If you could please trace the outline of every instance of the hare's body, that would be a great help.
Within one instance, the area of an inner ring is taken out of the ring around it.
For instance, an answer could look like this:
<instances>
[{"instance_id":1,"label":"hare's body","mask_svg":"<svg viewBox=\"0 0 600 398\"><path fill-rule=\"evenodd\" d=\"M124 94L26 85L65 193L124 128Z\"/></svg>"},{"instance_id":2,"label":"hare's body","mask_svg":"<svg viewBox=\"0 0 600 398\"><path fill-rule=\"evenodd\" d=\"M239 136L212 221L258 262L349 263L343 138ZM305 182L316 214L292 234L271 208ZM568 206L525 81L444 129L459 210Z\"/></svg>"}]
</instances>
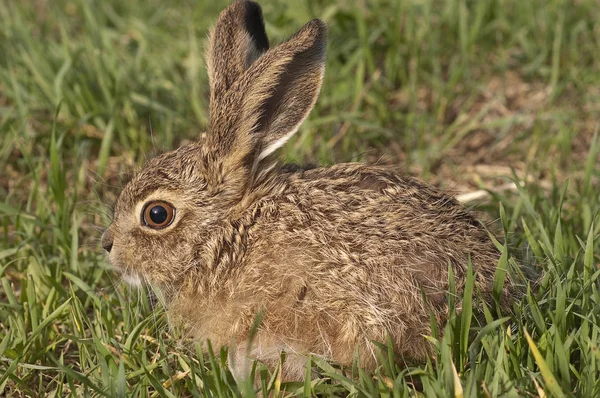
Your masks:
<instances>
[{"instance_id":1,"label":"hare's body","mask_svg":"<svg viewBox=\"0 0 600 398\"><path fill-rule=\"evenodd\" d=\"M211 131L200 140L151 160L124 189L115 208L114 220L102 240L113 264L131 279L138 278L161 290L170 314L183 321L198 340L210 339L215 346L230 345L234 368L241 377L247 376L249 358L258 358L273 366L283 350L289 355L284 370L286 379L303 378L305 358L309 353L343 365L350 365L357 351L363 368L372 369L376 356L374 342L385 342L390 335L399 360L422 360L432 351L424 336L430 334L430 313L441 327L447 320L448 266L452 267L459 298L462 294L469 257L476 275L476 288L489 300L499 254L484 228L462 205L433 187L388 168L354 164L308 169L281 166L269 155L294 133L315 102L323 75L325 26L314 20L281 46L269 49L257 4L239 0L222 13L212 34L209 64L211 83ZM251 329L260 313L263 318L249 347ZM218 57L219 52L229 52L228 57Z\"/></svg>"},{"instance_id":2,"label":"hare's body","mask_svg":"<svg viewBox=\"0 0 600 398\"><path fill-rule=\"evenodd\" d=\"M174 313L183 315L194 336L201 341L208 339L217 346L236 343L245 354L247 339L257 314L262 313L261 329L255 339L252 355L274 366L281 351L302 356L313 353L337 363L350 365L357 350L363 367L372 368L376 358L373 341L385 342L389 332L402 359L423 360L431 349L422 336L430 335L430 310L442 327L447 318L448 264L452 264L460 293L470 255L477 271L480 291L488 294L499 254L478 221L455 200L416 179L395 173L392 169L354 164L342 164L327 168L288 171L270 170L253 189L254 196L251 202L234 207L230 218L216 222L207 241L200 241L195 249L195 268L177 285L186 287L175 296L167 295ZM295 379L304 375L304 362L289 360L286 377Z\"/></svg>"}]
</instances>

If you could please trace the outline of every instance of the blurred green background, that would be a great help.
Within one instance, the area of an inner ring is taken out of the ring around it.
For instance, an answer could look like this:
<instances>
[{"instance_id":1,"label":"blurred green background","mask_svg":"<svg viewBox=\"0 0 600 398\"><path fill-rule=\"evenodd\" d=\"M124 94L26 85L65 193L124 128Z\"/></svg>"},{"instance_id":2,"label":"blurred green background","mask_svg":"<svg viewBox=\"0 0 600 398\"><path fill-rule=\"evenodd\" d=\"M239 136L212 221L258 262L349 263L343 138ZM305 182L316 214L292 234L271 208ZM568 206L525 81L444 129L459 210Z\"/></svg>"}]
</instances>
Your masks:
<instances>
[{"instance_id":1,"label":"blurred green background","mask_svg":"<svg viewBox=\"0 0 600 398\"><path fill-rule=\"evenodd\" d=\"M322 18L330 26L326 75L318 104L300 131L280 152L285 161L327 164L350 161L390 163L458 195L477 192L477 200L469 201L506 241L506 248L524 263L543 268L545 277L511 318L512 333L503 320L485 332L470 357L464 345L449 352L439 349L439 364L407 369L386 366L376 375L339 380L323 366L316 381L287 388L300 394L415 395L414 385L403 378L411 371L426 396L463 392L467 395L573 394L587 397L600 393L598 290L598 143L595 136L600 118L600 8L596 0L387 0L355 1L311 0L261 2L272 45L285 39L311 18ZM180 344L167 327L161 310L151 306L145 293L124 289L110 271L99 245L100 233L110 220L110 209L126 176L150 156L196 138L207 125L207 81L203 55L208 30L227 1L89 0L4 0L0 2L0 350L0 392L12 396L122 396L162 396L235 395L244 390L235 386L219 352L207 358ZM464 330L448 337L451 342L469 334L470 321L459 321ZM537 357L522 328L527 328L539 348ZM283 388L264 375L266 389ZM451 364L458 369L456 382Z\"/></svg>"}]
</instances>

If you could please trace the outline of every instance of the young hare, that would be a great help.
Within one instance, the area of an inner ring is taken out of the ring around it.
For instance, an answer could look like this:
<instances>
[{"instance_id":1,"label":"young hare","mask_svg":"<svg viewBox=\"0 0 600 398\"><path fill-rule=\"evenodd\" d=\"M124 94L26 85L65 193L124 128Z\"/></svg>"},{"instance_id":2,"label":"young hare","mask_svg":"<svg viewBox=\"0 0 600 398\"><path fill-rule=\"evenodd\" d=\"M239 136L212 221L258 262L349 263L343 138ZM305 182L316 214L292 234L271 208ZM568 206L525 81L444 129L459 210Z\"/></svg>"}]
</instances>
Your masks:
<instances>
[{"instance_id":1,"label":"young hare","mask_svg":"<svg viewBox=\"0 0 600 398\"><path fill-rule=\"evenodd\" d=\"M303 379L307 355L315 355L337 364L351 365L356 353L362 367L372 371L378 354L374 342L386 342L389 335L399 359L422 360L432 353L425 336L430 334L430 313L442 327L447 320L448 269L451 264L459 297L465 283L469 257L476 275L476 289L489 300L499 254L483 226L455 199L416 179L402 175L389 168L356 164L342 164L327 168L302 168L279 165L273 155L297 130L317 100L324 72L327 28L321 20L312 20L286 42L270 49L259 5L250 1L236 1L221 13L210 37L207 63L210 82L210 130L196 142L151 159L124 188L114 208L114 219L101 239L111 262L131 284L143 281L159 291L171 316L184 321L192 336L200 341L210 340L216 348L228 344L235 377L247 377L251 358L275 366L283 350L288 355L283 370L285 379ZM249 336L258 313L263 318L253 339Z\"/></svg>"}]
</instances>

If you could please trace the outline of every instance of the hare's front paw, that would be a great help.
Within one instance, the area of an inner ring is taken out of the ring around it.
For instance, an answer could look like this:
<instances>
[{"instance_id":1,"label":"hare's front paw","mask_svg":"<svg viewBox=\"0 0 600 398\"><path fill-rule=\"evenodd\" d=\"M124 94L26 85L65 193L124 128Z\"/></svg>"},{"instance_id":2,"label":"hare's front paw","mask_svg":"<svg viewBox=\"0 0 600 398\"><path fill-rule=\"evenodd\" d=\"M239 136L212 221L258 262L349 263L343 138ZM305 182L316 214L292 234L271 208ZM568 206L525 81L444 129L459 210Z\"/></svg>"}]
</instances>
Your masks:
<instances>
[{"instance_id":1,"label":"hare's front paw","mask_svg":"<svg viewBox=\"0 0 600 398\"><path fill-rule=\"evenodd\" d=\"M256 344L249 351L247 342L230 349L229 354L229 367L232 374L238 383L248 380L250 378L254 360L258 360L266 366L271 371L280 370L282 381L296 381L304 379L308 360L307 356L296 352L290 349L286 349L280 345L269 346L262 344ZM254 384L260 383L259 375L255 375ZM284 351L285 355L281 356Z\"/></svg>"}]
</instances>

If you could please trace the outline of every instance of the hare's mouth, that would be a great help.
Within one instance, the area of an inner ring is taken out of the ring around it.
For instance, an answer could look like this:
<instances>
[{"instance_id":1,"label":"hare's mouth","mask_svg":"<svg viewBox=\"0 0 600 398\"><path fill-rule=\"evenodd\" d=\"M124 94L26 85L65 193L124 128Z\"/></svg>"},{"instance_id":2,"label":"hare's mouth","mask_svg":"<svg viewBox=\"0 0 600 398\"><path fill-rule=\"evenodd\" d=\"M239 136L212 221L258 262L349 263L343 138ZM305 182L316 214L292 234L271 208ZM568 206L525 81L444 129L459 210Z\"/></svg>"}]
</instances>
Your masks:
<instances>
[{"instance_id":1,"label":"hare's mouth","mask_svg":"<svg viewBox=\"0 0 600 398\"><path fill-rule=\"evenodd\" d=\"M132 271L128 269L124 269L117 266L113 265L113 270L117 272L120 276L123 281L129 285L135 287L142 287L142 278L137 273Z\"/></svg>"},{"instance_id":2,"label":"hare's mouth","mask_svg":"<svg viewBox=\"0 0 600 398\"><path fill-rule=\"evenodd\" d=\"M136 287L142 287L142 279L138 273L132 271L129 267L121 265L124 263L118 258L114 257L113 253L109 253L109 261L112 266L112 270L119 274L122 280L131 286Z\"/></svg>"}]
</instances>

